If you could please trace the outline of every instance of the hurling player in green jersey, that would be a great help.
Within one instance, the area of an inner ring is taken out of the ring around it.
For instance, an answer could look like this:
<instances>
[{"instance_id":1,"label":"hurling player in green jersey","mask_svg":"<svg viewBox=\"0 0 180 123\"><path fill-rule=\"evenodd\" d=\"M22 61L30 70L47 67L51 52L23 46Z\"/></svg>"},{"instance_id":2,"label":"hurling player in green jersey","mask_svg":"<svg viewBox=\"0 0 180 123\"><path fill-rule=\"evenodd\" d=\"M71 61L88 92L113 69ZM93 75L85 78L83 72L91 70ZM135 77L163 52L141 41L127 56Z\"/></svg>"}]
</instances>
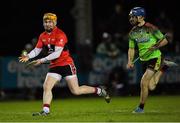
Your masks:
<instances>
[{"instance_id":1,"label":"hurling player in green jersey","mask_svg":"<svg viewBox=\"0 0 180 123\"><path fill-rule=\"evenodd\" d=\"M129 33L129 42L128 59L127 68L129 69L134 67L134 63L133 63L135 52L135 46L137 46L141 63L142 63L143 69L143 75L141 79L140 88L141 86L140 101L139 106L132 112L134 113L143 113L144 111L144 105L147 99L149 90L154 90L163 72L170 66L175 64L174 62L168 61L163 59L162 56L161 52L158 48L165 46L168 42L166 38L156 26L145 21L145 13L146 15L144 8L140 7L135 7L130 11L129 16L129 20L131 24L133 27Z\"/></svg>"}]
</instances>

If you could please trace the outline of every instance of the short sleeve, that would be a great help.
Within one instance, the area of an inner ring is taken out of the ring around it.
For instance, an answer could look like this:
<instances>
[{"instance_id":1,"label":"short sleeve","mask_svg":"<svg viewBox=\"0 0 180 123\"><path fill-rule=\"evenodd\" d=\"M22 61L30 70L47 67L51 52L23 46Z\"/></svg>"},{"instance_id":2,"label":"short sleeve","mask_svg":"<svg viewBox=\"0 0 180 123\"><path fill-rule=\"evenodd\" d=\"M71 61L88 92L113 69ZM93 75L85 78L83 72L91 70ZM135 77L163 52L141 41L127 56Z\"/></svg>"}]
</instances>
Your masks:
<instances>
[{"instance_id":1,"label":"short sleeve","mask_svg":"<svg viewBox=\"0 0 180 123\"><path fill-rule=\"evenodd\" d=\"M129 48L135 48L135 44L134 40L130 39L129 40Z\"/></svg>"},{"instance_id":2,"label":"short sleeve","mask_svg":"<svg viewBox=\"0 0 180 123\"><path fill-rule=\"evenodd\" d=\"M164 36L160 30L155 30L153 34L154 34L154 35L158 40L162 40L164 37Z\"/></svg>"}]
</instances>

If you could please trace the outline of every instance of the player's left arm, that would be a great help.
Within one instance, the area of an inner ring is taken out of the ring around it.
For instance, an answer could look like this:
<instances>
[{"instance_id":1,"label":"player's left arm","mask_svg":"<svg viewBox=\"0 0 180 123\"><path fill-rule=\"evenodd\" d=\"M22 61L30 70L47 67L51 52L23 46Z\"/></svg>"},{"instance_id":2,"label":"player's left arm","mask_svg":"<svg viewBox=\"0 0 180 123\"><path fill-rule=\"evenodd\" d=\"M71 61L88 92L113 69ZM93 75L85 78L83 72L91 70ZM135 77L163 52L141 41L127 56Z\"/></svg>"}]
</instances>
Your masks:
<instances>
[{"instance_id":1,"label":"player's left arm","mask_svg":"<svg viewBox=\"0 0 180 123\"><path fill-rule=\"evenodd\" d=\"M157 49L164 46L168 44L168 41L165 35L162 34L160 30L156 30L154 34L154 35L157 39L157 41L155 45L153 47Z\"/></svg>"},{"instance_id":2,"label":"player's left arm","mask_svg":"<svg viewBox=\"0 0 180 123\"><path fill-rule=\"evenodd\" d=\"M56 59L60 56L62 52L64 47L56 46L55 47L55 51L50 54L47 56L43 58L39 59L41 63L43 63L47 61L50 61Z\"/></svg>"},{"instance_id":3,"label":"player's left arm","mask_svg":"<svg viewBox=\"0 0 180 123\"><path fill-rule=\"evenodd\" d=\"M26 62L27 62L31 59L39 55L42 49L43 45L41 38L41 35L40 35L37 43L35 48L34 49L29 52L31 53L26 53L28 52L24 50L19 58L19 62L23 62L21 63Z\"/></svg>"},{"instance_id":4,"label":"player's left arm","mask_svg":"<svg viewBox=\"0 0 180 123\"><path fill-rule=\"evenodd\" d=\"M126 67L129 69L134 67L134 63L133 62L135 54L135 41L130 38L129 39L129 43L128 56L128 62Z\"/></svg>"}]
</instances>

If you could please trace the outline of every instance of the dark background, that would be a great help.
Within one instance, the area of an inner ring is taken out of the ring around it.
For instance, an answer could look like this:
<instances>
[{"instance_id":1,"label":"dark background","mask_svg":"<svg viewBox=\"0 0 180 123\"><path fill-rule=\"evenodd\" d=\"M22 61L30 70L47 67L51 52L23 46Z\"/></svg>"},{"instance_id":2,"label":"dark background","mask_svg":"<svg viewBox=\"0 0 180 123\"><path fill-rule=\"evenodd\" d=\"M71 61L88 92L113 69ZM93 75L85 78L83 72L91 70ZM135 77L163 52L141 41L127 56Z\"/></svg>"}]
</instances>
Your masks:
<instances>
[{"instance_id":1,"label":"dark background","mask_svg":"<svg viewBox=\"0 0 180 123\"><path fill-rule=\"evenodd\" d=\"M75 62L77 62L77 69L79 76L80 84L93 84L91 83L82 83L84 82L88 82L88 77L95 79L94 82L99 81L104 83L92 83L95 84L110 84L114 81L124 84L124 87L117 93L121 95L137 94L139 91L139 80L133 84L129 84L132 78L132 71L128 71L125 69L126 63L125 54L127 57L128 42L127 35L130 29L132 28L128 21L128 14L132 7L139 6L144 7L147 13L146 20L156 25L163 25L161 26L168 29L171 24L174 36L174 37L170 44L171 47L166 47L164 51L174 58L175 56L175 62L179 63L180 45L179 41L180 37L179 32L180 23L179 5L177 0L168 1L162 0L92 0L92 28L93 34L92 43L93 47L84 45L78 45L76 39L75 40L77 32L75 32L76 20L73 15L73 11L75 6L76 0L7 0L2 2L0 9L1 13L0 49L0 58L1 62L0 81L0 96L3 95L3 88L9 99L12 99L11 96L16 98L18 97L27 98L31 98L32 95L37 96L37 98L41 98L42 91L42 87L33 89L28 87L11 89L6 89L4 85L10 86L14 84L16 80L10 81L15 78L9 71L3 72L11 65L12 69L17 67L17 72L12 74L22 74L21 77L26 81L18 81L21 82L31 82L31 78L32 78L38 75L23 75L27 72L22 68L23 64L10 64L15 62L8 56L15 56L15 59L20 55L26 44L31 43L32 39L38 37L44 30L42 20L44 13L49 12L56 13L58 20L57 26L61 28L66 34L69 40L68 45L70 51L75 58ZM123 40L118 40L120 45L116 48L122 50L117 59L121 59L121 66L113 66L110 61L114 61L114 58L105 56L109 60L103 60L104 57L97 56L99 55L94 52L102 41L102 33L106 31L111 32L114 28L110 29L109 28L110 21L115 13L114 8L116 4L121 4L123 8L123 17L121 16L114 18L117 23L113 23L115 28L122 29L123 31L121 34L125 37ZM174 94L179 93L179 69L168 71L161 86L156 89L155 94L167 94L165 93ZM95 69L93 58L96 56L103 61L100 72ZM55 97L60 94L65 95L70 94L69 88L63 88L62 93L59 93L59 88L55 88ZM159 21L157 21L162 11L166 13L166 18ZM140 70L138 65L138 69L136 77L140 77ZM171 22L167 24L166 19ZM89 77L90 72L93 77ZM118 74L118 78L113 77ZM16 59L15 63L19 61ZM39 75L38 78L43 77ZM31 97L27 97L28 94ZM123 29L120 27L123 26Z\"/></svg>"},{"instance_id":2,"label":"dark background","mask_svg":"<svg viewBox=\"0 0 180 123\"><path fill-rule=\"evenodd\" d=\"M38 37L43 30L42 21L43 14L46 12L53 12L57 14L58 18L58 25L67 35L69 39L69 46L72 53L76 53L75 42L75 21L71 13L71 11L74 5L75 0L6 0L1 3L1 32L0 37L1 41L0 48L0 56L19 56L25 44L31 41L33 37ZM98 33L97 24L104 20L108 19L113 13L113 8L115 4L119 2L122 3L126 17L128 26L128 14L131 8L135 6L141 6L146 8L147 14L147 20L152 22L158 17L161 10L165 10L166 13L171 20L174 26L175 41L179 41L179 29L180 25L179 24L180 18L179 9L179 5L177 0L171 0L173 1L165 0L123 0L92 0L93 24L93 31L94 35L93 40L94 44L96 44L98 37ZM127 30L129 28L127 25Z\"/></svg>"}]
</instances>

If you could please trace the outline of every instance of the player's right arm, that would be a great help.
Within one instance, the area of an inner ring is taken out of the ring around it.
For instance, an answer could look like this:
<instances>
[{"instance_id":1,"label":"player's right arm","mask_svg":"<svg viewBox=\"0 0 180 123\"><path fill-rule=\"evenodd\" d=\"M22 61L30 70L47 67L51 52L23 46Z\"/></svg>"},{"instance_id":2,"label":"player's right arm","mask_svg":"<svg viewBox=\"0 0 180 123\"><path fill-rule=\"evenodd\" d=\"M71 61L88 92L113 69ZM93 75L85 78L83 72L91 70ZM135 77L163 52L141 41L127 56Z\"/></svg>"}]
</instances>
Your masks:
<instances>
[{"instance_id":1,"label":"player's right arm","mask_svg":"<svg viewBox=\"0 0 180 123\"><path fill-rule=\"evenodd\" d=\"M128 59L127 68L129 69L134 67L133 61L135 54L135 42L133 40L129 39L129 44L128 55Z\"/></svg>"},{"instance_id":2,"label":"player's right arm","mask_svg":"<svg viewBox=\"0 0 180 123\"><path fill-rule=\"evenodd\" d=\"M129 69L134 67L133 61L135 53L135 49L133 48L129 48L128 51L128 59L127 68Z\"/></svg>"},{"instance_id":3,"label":"player's right arm","mask_svg":"<svg viewBox=\"0 0 180 123\"><path fill-rule=\"evenodd\" d=\"M20 57L19 58L19 62L26 62L30 60L28 59L31 59L39 55L42 50L43 44L42 40L40 39L42 38L39 38L38 43L37 43L35 48L31 51L29 51L31 52L27 54L26 52L22 53Z\"/></svg>"}]
</instances>

